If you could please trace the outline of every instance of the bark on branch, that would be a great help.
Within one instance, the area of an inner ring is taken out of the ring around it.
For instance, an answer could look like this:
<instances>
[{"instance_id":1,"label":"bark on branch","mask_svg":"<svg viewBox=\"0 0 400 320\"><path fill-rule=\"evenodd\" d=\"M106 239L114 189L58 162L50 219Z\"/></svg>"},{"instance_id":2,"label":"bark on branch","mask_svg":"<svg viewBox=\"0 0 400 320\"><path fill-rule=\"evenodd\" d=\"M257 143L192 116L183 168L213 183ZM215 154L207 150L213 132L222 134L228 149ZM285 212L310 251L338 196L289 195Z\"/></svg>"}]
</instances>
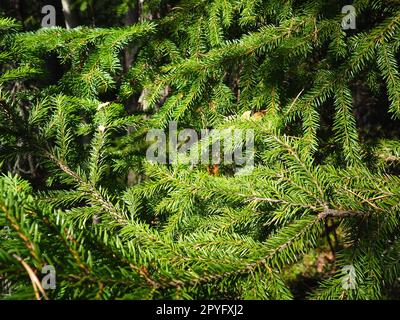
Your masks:
<instances>
[{"instance_id":1,"label":"bark on branch","mask_svg":"<svg viewBox=\"0 0 400 320\"><path fill-rule=\"evenodd\" d=\"M74 28L78 26L78 23L77 18L72 10L71 5L69 0L61 0L63 12L64 17L65 21L66 28L69 29Z\"/></svg>"},{"instance_id":2,"label":"bark on branch","mask_svg":"<svg viewBox=\"0 0 400 320\"><path fill-rule=\"evenodd\" d=\"M334 217L340 218L345 217L364 216L367 214L363 212L362 212L346 210L338 210L326 208L325 210L319 213L318 218L322 220L327 218Z\"/></svg>"}]
</instances>

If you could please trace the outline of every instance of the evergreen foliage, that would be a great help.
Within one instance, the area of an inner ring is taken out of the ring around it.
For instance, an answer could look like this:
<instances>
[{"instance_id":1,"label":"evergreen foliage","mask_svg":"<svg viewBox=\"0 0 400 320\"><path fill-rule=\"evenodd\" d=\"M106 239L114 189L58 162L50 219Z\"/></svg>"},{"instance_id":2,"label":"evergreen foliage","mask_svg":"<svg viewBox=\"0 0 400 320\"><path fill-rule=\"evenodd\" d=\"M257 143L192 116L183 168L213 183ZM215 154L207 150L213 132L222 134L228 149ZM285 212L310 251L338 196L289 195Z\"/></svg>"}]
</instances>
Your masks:
<instances>
[{"instance_id":1,"label":"evergreen foliage","mask_svg":"<svg viewBox=\"0 0 400 320\"><path fill-rule=\"evenodd\" d=\"M398 63L400 44L400 3L394 1L356 0L357 29L344 31L341 26L343 1L186 0L178 1L156 0L146 4L148 13L169 5L168 11L130 26L98 27L81 26L70 30L59 27L26 32L18 21L4 16L0 17L0 159L3 174L0 180L0 295L1 299L202 299L213 298L258 299L291 299L299 297L317 299L376 299L395 298L400 274L400 191L399 162L400 75ZM167 130L169 121L177 121L179 128L252 129L255 133L255 169L249 174L235 173L233 166L221 164L213 174L206 165L156 164L146 161L146 133L152 128ZM315 277L319 282L300 294L295 291L301 277L291 278L290 274L306 258L321 251L332 253L334 261ZM44 265L55 266L58 288L44 291L40 283ZM350 290L343 288L344 266L354 266L356 273L356 287ZM362 118L373 109L379 115L372 124L379 128L370 129L371 119ZM133 63L126 69L125 50L134 51ZM127 2L122 0L117 9L123 12Z\"/></svg>"}]
</instances>

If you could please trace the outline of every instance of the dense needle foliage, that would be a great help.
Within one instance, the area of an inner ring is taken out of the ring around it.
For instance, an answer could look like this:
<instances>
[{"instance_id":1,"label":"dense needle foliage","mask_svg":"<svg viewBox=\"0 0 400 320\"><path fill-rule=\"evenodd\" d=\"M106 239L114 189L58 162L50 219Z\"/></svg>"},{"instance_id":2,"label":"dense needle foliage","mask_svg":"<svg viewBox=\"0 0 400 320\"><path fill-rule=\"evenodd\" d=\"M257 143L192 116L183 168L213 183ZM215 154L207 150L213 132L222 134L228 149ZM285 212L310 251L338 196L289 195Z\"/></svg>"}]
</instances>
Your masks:
<instances>
[{"instance_id":1,"label":"dense needle foliage","mask_svg":"<svg viewBox=\"0 0 400 320\"><path fill-rule=\"evenodd\" d=\"M400 274L400 140L400 78L398 62L400 45L400 3L396 1L357 0L352 2L357 11L357 29L344 31L341 26L343 1L309 0L190 0L174 1L155 0L146 2L136 23L129 25L115 19L129 11L128 1L110 1L114 8L107 21L107 2L97 1L103 13L99 27L85 14L95 6L93 1L75 1L81 8L81 18L89 23L75 28L38 28L34 22L19 21L7 15L7 8L0 8L0 188L0 299L208 299L286 299L301 298L324 299L384 299L397 297ZM153 128L167 130L170 121L177 121L179 128L252 129L255 134L255 169L249 172L238 172L230 165L153 164L146 160L146 133ZM47 265L55 266L57 283L56 290L44 290L41 285L42 268ZM349 265L354 268L356 285L350 290L343 285Z\"/></svg>"}]
</instances>

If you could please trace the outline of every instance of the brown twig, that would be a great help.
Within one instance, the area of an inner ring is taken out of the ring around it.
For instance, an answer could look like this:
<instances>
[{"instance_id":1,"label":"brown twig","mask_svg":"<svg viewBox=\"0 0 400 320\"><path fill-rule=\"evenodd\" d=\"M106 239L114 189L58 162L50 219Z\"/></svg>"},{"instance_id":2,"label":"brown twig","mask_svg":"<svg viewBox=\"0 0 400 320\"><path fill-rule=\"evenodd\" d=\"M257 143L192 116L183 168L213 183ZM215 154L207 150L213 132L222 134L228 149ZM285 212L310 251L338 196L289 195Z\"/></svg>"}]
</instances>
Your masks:
<instances>
[{"instance_id":1,"label":"brown twig","mask_svg":"<svg viewBox=\"0 0 400 320\"><path fill-rule=\"evenodd\" d=\"M322 220L330 217L342 218L345 217L364 216L367 214L363 212L362 212L346 210L338 210L327 208L326 208L321 212L319 213L318 218Z\"/></svg>"},{"instance_id":2,"label":"brown twig","mask_svg":"<svg viewBox=\"0 0 400 320\"><path fill-rule=\"evenodd\" d=\"M13 257L19 262L20 262L27 272L30 278L35 295L37 300L41 300L41 298L39 292L40 291L45 300L48 300L48 297L38 278L36 274L32 269L22 258L15 254L13 254Z\"/></svg>"}]
</instances>

